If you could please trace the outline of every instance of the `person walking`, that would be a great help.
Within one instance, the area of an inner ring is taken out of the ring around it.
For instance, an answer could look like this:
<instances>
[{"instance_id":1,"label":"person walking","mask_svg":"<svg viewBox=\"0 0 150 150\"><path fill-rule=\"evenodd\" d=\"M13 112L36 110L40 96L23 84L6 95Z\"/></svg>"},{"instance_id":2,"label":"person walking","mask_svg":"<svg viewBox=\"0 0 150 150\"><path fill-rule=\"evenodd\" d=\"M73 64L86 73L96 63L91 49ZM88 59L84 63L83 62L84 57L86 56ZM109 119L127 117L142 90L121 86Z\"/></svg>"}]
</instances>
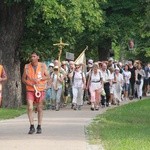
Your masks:
<instances>
[{"instance_id":1,"label":"person walking","mask_svg":"<svg viewBox=\"0 0 150 150\"><path fill-rule=\"evenodd\" d=\"M61 98L62 94L62 90L64 77L62 73L60 73L59 66L54 66L54 71L52 75L51 76L52 90L52 103L54 104L52 104L56 111L59 111L60 107Z\"/></svg>"},{"instance_id":2,"label":"person walking","mask_svg":"<svg viewBox=\"0 0 150 150\"><path fill-rule=\"evenodd\" d=\"M144 69L143 71L142 67L140 63L137 65L137 69L135 71L136 87L137 91L137 95L139 99L142 99L143 91L143 87L145 74Z\"/></svg>"},{"instance_id":3,"label":"person walking","mask_svg":"<svg viewBox=\"0 0 150 150\"><path fill-rule=\"evenodd\" d=\"M106 99L105 101L105 96L102 96L102 105L104 108L105 104L107 106L109 106L110 96L110 85L111 79L110 72L107 68L107 64L105 63L102 64L102 69L101 70L104 87L104 90L106 94Z\"/></svg>"},{"instance_id":4,"label":"person walking","mask_svg":"<svg viewBox=\"0 0 150 150\"><path fill-rule=\"evenodd\" d=\"M128 69L131 73L130 84L128 93L129 95L129 99L133 100L131 99L135 98L136 94L135 96L135 72L136 68L137 67L133 66L133 62L132 61L128 61L128 64L129 68Z\"/></svg>"},{"instance_id":5,"label":"person walking","mask_svg":"<svg viewBox=\"0 0 150 150\"><path fill-rule=\"evenodd\" d=\"M7 80L7 76L4 68L3 65L0 65L0 108L2 105L2 86L3 82Z\"/></svg>"},{"instance_id":6,"label":"person walking","mask_svg":"<svg viewBox=\"0 0 150 150\"><path fill-rule=\"evenodd\" d=\"M123 72L123 76L124 82L123 86L124 94L124 100L127 100L129 95L128 94L130 84L131 72L127 69L129 68L127 63L126 65L125 63L125 66Z\"/></svg>"},{"instance_id":7,"label":"person walking","mask_svg":"<svg viewBox=\"0 0 150 150\"><path fill-rule=\"evenodd\" d=\"M28 116L30 124L30 129L28 133L29 134L33 134L35 131L33 113L33 107L35 103L37 107L38 117L38 121L37 132L35 133L39 134L42 133L42 128L41 128L43 113L43 101L45 97L45 93L47 82L47 81L49 78L49 76L46 65L43 63L39 62L39 56L36 52L32 52L31 55L31 61L30 63L25 65L23 74L22 79L23 82L26 86L26 92L27 106Z\"/></svg>"},{"instance_id":8,"label":"person walking","mask_svg":"<svg viewBox=\"0 0 150 150\"><path fill-rule=\"evenodd\" d=\"M121 101L122 88L123 84L123 76L120 72L120 70L117 66L115 69L113 82L114 84L114 97L115 103L117 103L119 105Z\"/></svg>"},{"instance_id":9,"label":"person walking","mask_svg":"<svg viewBox=\"0 0 150 150\"><path fill-rule=\"evenodd\" d=\"M79 109L77 110L81 110L81 106L83 105L83 98L84 90L86 86L86 82L85 75L81 70L80 66L81 68L80 64L75 64L75 70L72 75L72 85L73 99L72 104L73 102L73 109L75 110Z\"/></svg>"},{"instance_id":10,"label":"person walking","mask_svg":"<svg viewBox=\"0 0 150 150\"><path fill-rule=\"evenodd\" d=\"M101 73L99 69L99 65L98 63L94 63L93 67L89 75L87 86L87 89L89 89L91 97L91 110L99 110L100 101L100 97L102 90L102 77Z\"/></svg>"}]
</instances>

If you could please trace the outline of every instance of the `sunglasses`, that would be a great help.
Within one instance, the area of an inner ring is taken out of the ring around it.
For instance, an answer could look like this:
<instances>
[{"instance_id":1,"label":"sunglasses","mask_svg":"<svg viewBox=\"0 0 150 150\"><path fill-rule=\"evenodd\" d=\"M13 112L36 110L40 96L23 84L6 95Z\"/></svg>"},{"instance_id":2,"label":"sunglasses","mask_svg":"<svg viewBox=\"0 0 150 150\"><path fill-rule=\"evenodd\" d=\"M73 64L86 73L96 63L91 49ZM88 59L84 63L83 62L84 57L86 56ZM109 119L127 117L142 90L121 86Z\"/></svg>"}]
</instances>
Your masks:
<instances>
[{"instance_id":1,"label":"sunglasses","mask_svg":"<svg viewBox=\"0 0 150 150\"><path fill-rule=\"evenodd\" d=\"M58 71L58 69L54 69L54 71Z\"/></svg>"}]
</instances>

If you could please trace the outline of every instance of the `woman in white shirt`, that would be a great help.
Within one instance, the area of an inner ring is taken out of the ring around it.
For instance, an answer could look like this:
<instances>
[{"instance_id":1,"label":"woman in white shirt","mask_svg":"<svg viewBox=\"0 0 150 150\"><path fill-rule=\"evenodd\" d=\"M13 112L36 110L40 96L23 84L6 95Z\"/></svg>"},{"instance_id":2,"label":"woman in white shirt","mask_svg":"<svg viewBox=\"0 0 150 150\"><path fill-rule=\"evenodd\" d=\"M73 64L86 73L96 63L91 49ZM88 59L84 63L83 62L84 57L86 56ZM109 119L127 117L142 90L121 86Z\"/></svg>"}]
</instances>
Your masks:
<instances>
[{"instance_id":1,"label":"woman in white shirt","mask_svg":"<svg viewBox=\"0 0 150 150\"><path fill-rule=\"evenodd\" d=\"M145 74L144 70L142 68L141 64L138 64L137 69L135 71L136 87L137 89L137 94L138 98L142 99L140 98L142 98L143 90L143 86Z\"/></svg>"},{"instance_id":2,"label":"woman in white shirt","mask_svg":"<svg viewBox=\"0 0 150 150\"><path fill-rule=\"evenodd\" d=\"M114 96L115 104L117 101L118 105L119 105L121 101L122 86L123 84L123 76L120 72L119 74L120 69L116 67L115 69L113 82L114 84Z\"/></svg>"},{"instance_id":3,"label":"woman in white shirt","mask_svg":"<svg viewBox=\"0 0 150 150\"><path fill-rule=\"evenodd\" d=\"M99 69L99 65L96 63L94 63L91 73L90 73L87 85L87 89L89 88L91 96L91 110L99 110L100 101L100 97L102 90L102 77L101 73Z\"/></svg>"},{"instance_id":4,"label":"woman in white shirt","mask_svg":"<svg viewBox=\"0 0 150 150\"><path fill-rule=\"evenodd\" d=\"M83 105L83 95L86 84L85 74L82 72L80 67L82 67L78 64L75 64L75 70L72 75L72 85L73 99L72 104L73 102L73 109L76 110L77 110L78 107L78 110L81 110L81 106Z\"/></svg>"},{"instance_id":5,"label":"woman in white shirt","mask_svg":"<svg viewBox=\"0 0 150 150\"><path fill-rule=\"evenodd\" d=\"M123 75L124 82L123 86L124 94L124 100L127 100L128 96L129 87L130 83L131 73L132 72L128 71L128 65L126 64L124 68Z\"/></svg>"}]
</instances>

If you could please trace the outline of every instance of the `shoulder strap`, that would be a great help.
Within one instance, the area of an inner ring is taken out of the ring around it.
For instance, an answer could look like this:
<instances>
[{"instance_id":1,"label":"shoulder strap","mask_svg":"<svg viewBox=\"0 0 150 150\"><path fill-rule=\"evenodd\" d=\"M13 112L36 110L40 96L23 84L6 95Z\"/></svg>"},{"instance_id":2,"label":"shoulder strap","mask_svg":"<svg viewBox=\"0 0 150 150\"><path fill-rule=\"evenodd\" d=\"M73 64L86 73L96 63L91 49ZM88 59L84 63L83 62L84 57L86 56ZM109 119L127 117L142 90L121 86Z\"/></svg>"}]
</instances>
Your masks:
<instances>
[{"instance_id":1,"label":"shoulder strap","mask_svg":"<svg viewBox=\"0 0 150 150\"><path fill-rule=\"evenodd\" d=\"M100 81L102 79L101 72L99 70Z\"/></svg>"},{"instance_id":2,"label":"shoulder strap","mask_svg":"<svg viewBox=\"0 0 150 150\"><path fill-rule=\"evenodd\" d=\"M72 82L73 84L74 82L75 71L73 71Z\"/></svg>"},{"instance_id":3,"label":"shoulder strap","mask_svg":"<svg viewBox=\"0 0 150 150\"><path fill-rule=\"evenodd\" d=\"M84 84L83 72L81 72L82 77L82 81Z\"/></svg>"},{"instance_id":4,"label":"shoulder strap","mask_svg":"<svg viewBox=\"0 0 150 150\"><path fill-rule=\"evenodd\" d=\"M106 69L106 72L108 76L109 74L108 69Z\"/></svg>"}]
</instances>

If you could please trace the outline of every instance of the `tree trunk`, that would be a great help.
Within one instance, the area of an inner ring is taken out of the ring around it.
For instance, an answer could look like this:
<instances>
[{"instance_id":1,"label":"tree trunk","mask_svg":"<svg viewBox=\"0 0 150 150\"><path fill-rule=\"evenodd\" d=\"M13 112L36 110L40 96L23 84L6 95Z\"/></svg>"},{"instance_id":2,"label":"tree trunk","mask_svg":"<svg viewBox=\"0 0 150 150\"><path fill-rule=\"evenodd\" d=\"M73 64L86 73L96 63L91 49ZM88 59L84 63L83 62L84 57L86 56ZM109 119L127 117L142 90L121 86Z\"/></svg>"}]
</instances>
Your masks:
<instances>
[{"instance_id":1,"label":"tree trunk","mask_svg":"<svg viewBox=\"0 0 150 150\"><path fill-rule=\"evenodd\" d=\"M3 89L3 98L2 102L4 107L15 108L13 107L18 107L22 105L21 88L21 80L20 69L19 52L19 48L20 40L22 36L24 24L24 7L23 3L17 3L9 4L9 5L4 2L6 0L1 0L0 5L0 62L4 67L6 71L8 78L7 82L4 84Z\"/></svg>"},{"instance_id":2,"label":"tree trunk","mask_svg":"<svg viewBox=\"0 0 150 150\"><path fill-rule=\"evenodd\" d=\"M111 38L106 38L102 37L100 40L98 47L99 60L102 61L108 60L108 59L110 56L110 50L112 49L112 45Z\"/></svg>"}]
</instances>

